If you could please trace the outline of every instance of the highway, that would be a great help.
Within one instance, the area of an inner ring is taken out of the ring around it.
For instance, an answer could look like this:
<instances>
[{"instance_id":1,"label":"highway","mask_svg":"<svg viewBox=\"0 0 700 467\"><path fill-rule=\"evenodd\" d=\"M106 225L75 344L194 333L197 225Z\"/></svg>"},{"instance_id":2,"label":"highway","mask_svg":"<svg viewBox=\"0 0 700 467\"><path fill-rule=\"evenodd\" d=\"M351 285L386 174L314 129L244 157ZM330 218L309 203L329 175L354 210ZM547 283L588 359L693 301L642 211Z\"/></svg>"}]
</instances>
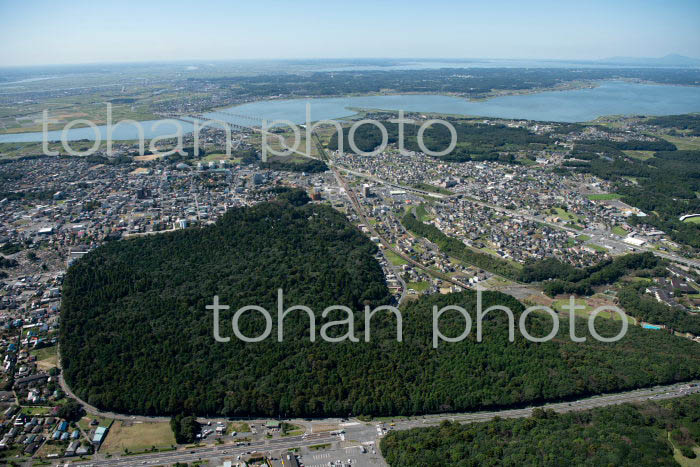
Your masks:
<instances>
[{"instance_id":1,"label":"highway","mask_svg":"<svg viewBox=\"0 0 700 467\"><path fill-rule=\"evenodd\" d=\"M376 443L390 430L401 430L438 425L445 420L457 422L484 422L496 418L516 418L530 416L535 407L562 413L583 410L632 402L641 402L649 400L663 400L700 392L700 380L687 383L680 383L619 393L596 396L568 402L559 402L524 408L464 413L430 415L405 418L398 417L392 422L395 426L388 426L383 422L362 422L354 419L338 425L346 432L341 436L335 432L310 433L300 436L280 438L252 442L248 445L237 447L231 444L211 445L194 448L183 448L173 451L118 457L108 459L71 463L70 466L113 466L158 465L179 462L193 462L198 460L231 458L254 451L262 453L283 451L289 449L329 443L339 443L349 445ZM323 424L337 423L337 420L313 420Z\"/></svg>"},{"instance_id":2,"label":"highway","mask_svg":"<svg viewBox=\"0 0 700 467\"><path fill-rule=\"evenodd\" d=\"M160 465L178 462L194 462L201 460L216 458L235 458L240 455L253 452L266 453L270 451L283 451L297 447L318 445L338 441L339 435L328 432L326 433L312 434L301 436L289 437L252 442L248 445L238 447L229 444L213 445L196 448L182 448L174 451L119 457L101 460L71 463L70 466L114 466L155 465Z\"/></svg>"}]
</instances>

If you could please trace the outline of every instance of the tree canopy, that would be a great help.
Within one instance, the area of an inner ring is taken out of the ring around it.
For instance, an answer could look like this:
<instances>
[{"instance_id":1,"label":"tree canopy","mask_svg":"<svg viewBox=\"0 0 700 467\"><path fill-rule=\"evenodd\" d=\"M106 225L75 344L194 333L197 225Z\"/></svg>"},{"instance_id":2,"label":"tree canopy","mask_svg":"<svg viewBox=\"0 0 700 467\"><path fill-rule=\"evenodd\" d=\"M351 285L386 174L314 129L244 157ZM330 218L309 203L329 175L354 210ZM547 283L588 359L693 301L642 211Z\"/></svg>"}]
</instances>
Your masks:
<instances>
[{"instance_id":1,"label":"tree canopy","mask_svg":"<svg viewBox=\"0 0 700 467\"><path fill-rule=\"evenodd\" d=\"M531 417L508 420L499 419L483 423L461 424L445 421L440 426L390 432L381 442L381 450L390 466L418 465L427 467L448 465L455 466L469 466L498 465L509 466L540 465L555 466L559 465L672 466L678 465L673 456L673 446L678 447L685 456L695 458L691 447L700 441L700 395L694 395L670 401L607 407L561 414L536 408ZM667 436L670 431L671 443Z\"/></svg>"}]
</instances>

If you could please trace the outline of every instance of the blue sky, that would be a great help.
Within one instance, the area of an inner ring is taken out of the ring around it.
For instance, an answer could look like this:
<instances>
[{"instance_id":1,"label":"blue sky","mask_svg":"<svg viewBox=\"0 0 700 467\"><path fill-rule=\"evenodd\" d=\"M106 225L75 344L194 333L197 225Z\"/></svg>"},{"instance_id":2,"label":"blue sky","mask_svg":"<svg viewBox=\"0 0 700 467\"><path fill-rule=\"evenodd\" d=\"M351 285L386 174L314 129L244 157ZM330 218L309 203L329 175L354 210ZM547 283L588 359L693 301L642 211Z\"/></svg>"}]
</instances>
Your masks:
<instances>
[{"instance_id":1,"label":"blue sky","mask_svg":"<svg viewBox=\"0 0 700 467\"><path fill-rule=\"evenodd\" d=\"M405 57L594 59L615 56L662 56L673 52L700 59L700 1L593 0L587 1L458 1L436 0L425 2L406 0L398 1L283 1L269 0L249 2L200 0L195 2L174 0L105 1L34 1L0 0L0 66L161 60L224 59Z\"/></svg>"}]
</instances>

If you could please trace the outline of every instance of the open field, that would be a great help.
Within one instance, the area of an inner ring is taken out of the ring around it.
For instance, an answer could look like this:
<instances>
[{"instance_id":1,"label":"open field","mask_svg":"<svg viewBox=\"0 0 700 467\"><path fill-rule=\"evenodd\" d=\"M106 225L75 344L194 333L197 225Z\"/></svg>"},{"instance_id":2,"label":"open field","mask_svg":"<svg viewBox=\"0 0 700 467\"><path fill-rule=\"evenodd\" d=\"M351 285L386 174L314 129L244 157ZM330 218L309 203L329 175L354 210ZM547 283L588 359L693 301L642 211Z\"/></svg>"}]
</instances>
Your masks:
<instances>
[{"instance_id":1,"label":"open field","mask_svg":"<svg viewBox=\"0 0 700 467\"><path fill-rule=\"evenodd\" d=\"M593 201L600 200L610 200L619 199L623 196L615 193L605 193L603 194L592 194L586 195L588 199Z\"/></svg>"},{"instance_id":2,"label":"open field","mask_svg":"<svg viewBox=\"0 0 700 467\"><path fill-rule=\"evenodd\" d=\"M232 433L230 432L235 431L241 433L251 432L251 430L249 424L245 422L230 422L227 426L227 433Z\"/></svg>"},{"instance_id":3,"label":"open field","mask_svg":"<svg viewBox=\"0 0 700 467\"><path fill-rule=\"evenodd\" d=\"M54 454L62 454L65 448L62 444L54 444L44 443L34 456L37 458L45 458L49 455Z\"/></svg>"},{"instance_id":4,"label":"open field","mask_svg":"<svg viewBox=\"0 0 700 467\"><path fill-rule=\"evenodd\" d=\"M580 298L574 299L577 306L583 306L586 308L575 311L576 316L588 318L589 315L597 308L601 306L606 306L613 305L613 303L601 297L603 296L595 295L586 299ZM554 300L554 302L550 305L554 310L567 316L568 316L570 310L564 310L563 305L569 306L570 301L568 297ZM618 313L604 311L598 314L597 318L604 318L619 321L621 318ZM629 324L634 324L633 318L627 316L627 320Z\"/></svg>"},{"instance_id":5,"label":"open field","mask_svg":"<svg viewBox=\"0 0 700 467\"><path fill-rule=\"evenodd\" d=\"M663 134L655 135L668 141L676 145L679 150L700 150L700 137L676 137Z\"/></svg>"},{"instance_id":6,"label":"open field","mask_svg":"<svg viewBox=\"0 0 700 467\"><path fill-rule=\"evenodd\" d=\"M447 195L451 195L453 193L450 190L440 187L425 183L417 183L413 185L414 188L430 192Z\"/></svg>"},{"instance_id":7,"label":"open field","mask_svg":"<svg viewBox=\"0 0 700 467\"><path fill-rule=\"evenodd\" d=\"M394 266L398 266L408 264L408 262L390 250L384 250L384 253L387 258Z\"/></svg>"},{"instance_id":8,"label":"open field","mask_svg":"<svg viewBox=\"0 0 700 467\"><path fill-rule=\"evenodd\" d=\"M113 423L113 419L102 417L89 413L78 421L78 426L86 433L90 431L91 427L90 423L94 420L98 420L98 426L109 427Z\"/></svg>"},{"instance_id":9,"label":"open field","mask_svg":"<svg viewBox=\"0 0 700 467\"><path fill-rule=\"evenodd\" d=\"M47 359L57 355L57 346L53 344L53 346L36 349L30 351L30 355L32 355L36 357L38 361Z\"/></svg>"},{"instance_id":10,"label":"open field","mask_svg":"<svg viewBox=\"0 0 700 467\"><path fill-rule=\"evenodd\" d=\"M22 413L30 416L41 415L46 415L50 413L52 409L49 407L23 407L21 411Z\"/></svg>"},{"instance_id":11,"label":"open field","mask_svg":"<svg viewBox=\"0 0 700 467\"><path fill-rule=\"evenodd\" d=\"M579 222L580 218L576 215L565 210L561 208L557 207L558 208L554 208L557 214L557 216L566 221Z\"/></svg>"},{"instance_id":12,"label":"open field","mask_svg":"<svg viewBox=\"0 0 700 467\"><path fill-rule=\"evenodd\" d=\"M624 236L623 237L627 235L627 231L621 227L616 225L612 227L611 231L617 235L622 236Z\"/></svg>"},{"instance_id":13,"label":"open field","mask_svg":"<svg viewBox=\"0 0 700 467\"><path fill-rule=\"evenodd\" d=\"M111 427L104 442L100 448L100 452L105 453L123 453L126 449L129 452L141 452L153 448L166 448L176 444L174 436L168 422L155 423L134 423L122 421L117 421Z\"/></svg>"},{"instance_id":14,"label":"open field","mask_svg":"<svg viewBox=\"0 0 700 467\"><path fill-rule=\"evenodd\" d=\"M645 160L649 159L653 157L654 151L629 150L624 150L623 152L630 157L639 160Z\"/></svg>"},{"instance_id":15,"label":"open field","mask_svg":"<svg viewBox=\"0 0 700 467\"><path fill-rule=\"evenodd\" d=\"M57 367L58 363L57 346L54 345L50 347L46 347L30 351L30 354L36 356L37 360L36 363L39 368L43 370L47 370L53 367Z\"/></svg>"},{"instance_id":16,"label":"open field","mask_svg":"<svg viewBox=\"0 0 700 467\"><path fill-rule=\"evenodd\" d=\"M694 445L692 448L696 455L696 459L691 459L684 456L681 451L671 437L671 432L667 432L667 438L673 449L674 455L674 459L680 466L685 467L700 467L700 447Z\"/></svg>"},{"instance_id":17,"label":"open field","mask_svg":"<svg viewBox=\"0 0 700 467\"><path fill-rule=\"evenodd\" d=\"M425 281L420 281L422 282L409 282L407 283L407 287L408 289L412 289L419 293L423 292L428 289L430 285L429 283Z\"/></svg>"},{"instance_id":18,"label":"open field","mask_svg":"<svg viewBox=\"0 0 700 467\"><path fill-rule=\"evenodd\" d=\"M162 157L162 155L154 154L149 154L147 155L139 156L135 156L134 159L136 161L142 161L140 162L146 161L150 161L158 159Z\"/></svg>"},{"instance_id":19,"label":"open field","mask_svg":"<svg viewBox=\"0 0 700 467\"><path fill-rule=\"evenodd\" d=\"M691 223L693 223L700 224L700 217L691 217L693 218L688 218L684 220L684 222Z\"/></svg>"}]
</instances>

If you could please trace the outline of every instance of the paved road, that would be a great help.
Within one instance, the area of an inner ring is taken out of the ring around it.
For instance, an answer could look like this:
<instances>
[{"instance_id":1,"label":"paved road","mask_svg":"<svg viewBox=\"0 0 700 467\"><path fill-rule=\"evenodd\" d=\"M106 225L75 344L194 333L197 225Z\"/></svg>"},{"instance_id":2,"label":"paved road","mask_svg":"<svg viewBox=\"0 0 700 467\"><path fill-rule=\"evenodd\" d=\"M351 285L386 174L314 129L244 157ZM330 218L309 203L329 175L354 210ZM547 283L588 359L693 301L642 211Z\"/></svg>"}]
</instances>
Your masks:
<instances>
[{"instance_id":1,"label":"paved road","mask_svg":"<svg viewBox=\"0 0 700 467\"><path fill-rule=\"evenodd\" d=\"M517 418L530 416L535 408L550 409L560 413L584 410L600 407L632 402L641 402L649 400L660 400L678 397L700 392L700 380L687 383L677 383L672 385L641 389L626 392L596 396L569 402L553 403L525 408L460 414L418 417L409 420L395 421L396 429L406 429L418 427L435 425L445 420L464 422L477 422L491 420L497 416L501 418ZM699 385L694 388L686 389L681 389L691 384Z\"/></svg>"},{"instance_id":2,"label":"paved road","mask_svg":"<svg viewBox=\"0 0 700 467\"><path fill-rule=\"evenodd\" d=\"M415 260L401 251L393 247L380 235L369 221L364 212L353 191L348 185L344 178L340 175L339 171L333 164L329 164L339 184L345 191L349 198L354 209L362 221L370 231L372 235L378 238L383 246L412 265L420 269L425 271L429 274L442 280L458 286L468 290L469 286L447 275L439 273L432 269Z\"/></svg>"},{"instance_id":3,"label":"paved road","mask_svg":"<svg viewBox=\"0 0 700 467\"><path fill-rule=\"evenodd\" d=\"M320 433L306 436L291 437L252 442L246 446L236 447L232 445L211 445L199 448L179 449L175 451L112 458L108 459L71 463L70 466L114 466L155 465L168 464L178 462L194 462L201 460L216 458L232 458L252 452L265 453L269 451L277 451L286 450L297 447L310 446L335 442L339 440L339 436L331 433Z\"/></svg>"},{"instance_id":4,"label":"paved road","mask_svg":"<svg viewBox=\"0 0 700 467\"><path fill-rule=\"evenodd\" d=\"M366 423L354 420L339 425L346 431L342 436L329 432L313 433L307 435L251 442L250 446L216 445L159 453L138 455L70 464L78 466L126 466L170 463L235 457L250 451L267 452L328 443L346 443L350 445L377 443L389 430L400 430L437 425L444 420L463 422L480 422L492 420L496 417L505 418L515 418L531 416L534 407L527 408L454 414L443 414L395 419L393 427L381 422ZM700 392L700 381L690 382L591 397L575 401L546 404L537 407L544 409L550 409L561 413L632 402L642 402L648 400L660 400L684 396L696 392ZM699 385L689 389L690 384Z\"/></svg>"}]
</instances>

